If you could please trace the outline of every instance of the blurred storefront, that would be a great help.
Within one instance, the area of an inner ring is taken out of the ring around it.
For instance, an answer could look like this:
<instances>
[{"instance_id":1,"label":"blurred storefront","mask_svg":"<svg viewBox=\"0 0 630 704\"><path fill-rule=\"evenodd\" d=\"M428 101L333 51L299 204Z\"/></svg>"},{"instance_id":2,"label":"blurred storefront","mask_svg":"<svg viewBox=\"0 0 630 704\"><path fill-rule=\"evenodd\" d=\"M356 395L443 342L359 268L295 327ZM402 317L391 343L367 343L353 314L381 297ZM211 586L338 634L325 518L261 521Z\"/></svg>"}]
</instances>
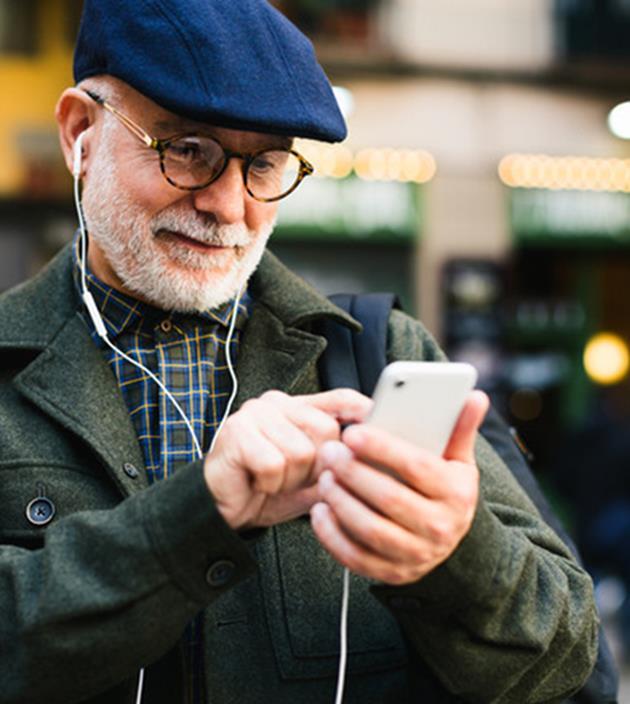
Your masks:
<instances>
[{"instance_id":1,"label":"blurred storefront","mask_svg":"<svg viewBox=\"0 0 630 704\"><path fill-rule=\"evenodd\" d=\"M71 199L71 182L60 154L53 108L61 91L72 82L71 67L72 48L79 20L81 4L78 0L0 0L0 152L3 158L0 173L0 291L19 282L39 269L61 245L71 237L75 227Z\"/></svg>"},{"instance_id":2,"label":"blurred storefront","mask_svg":"<svg viewBox=\"0 0 630 704\"><path fill-rule=\"evenodd\" d=\"M277 227L271 245L274 252L327 294L340 292L395 291L408 311L415 307L415 262L421 237L423 184L431 180L435 172L435 163L430 154L417 150L365 149L353 154L347 147L329 147L303 143L297 146L315 165L320 176L309 180L292 197L282 203Z\"/></svg>"}]
</instances>

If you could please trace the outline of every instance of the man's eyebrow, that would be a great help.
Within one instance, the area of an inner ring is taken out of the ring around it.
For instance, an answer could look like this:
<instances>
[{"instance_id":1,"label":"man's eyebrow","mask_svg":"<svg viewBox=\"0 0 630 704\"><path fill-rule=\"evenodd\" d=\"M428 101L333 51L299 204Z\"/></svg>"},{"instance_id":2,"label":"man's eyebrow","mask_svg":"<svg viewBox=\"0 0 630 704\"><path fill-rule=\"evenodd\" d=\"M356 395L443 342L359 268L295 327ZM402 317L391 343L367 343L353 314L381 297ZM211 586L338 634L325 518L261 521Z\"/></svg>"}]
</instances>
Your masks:
<instances>
[{"instance_id":1,"label":"man's eyebrow","mask_svg":"<svg viewBox=\"0 0 630 704\"><path fill-rule=\"evenodd\" d=\"M164 119L153 122L154 129L158 131L167 131L171 134L186 132L194 132L199 130L192 123L188 124L176 119Z\"/></svg>"},{"instance_id":2,"label":"man's eyebrow","mask_svg":"<svg viewBox=\"0 0 630 704\"><path fill-rule=\"evenodd\" d=\"M278 146L284 148L289 149L293 147L294 139L290 137L284 136L275 138L278 139L278 144L273 146Z\"/></svg>"},{"instance_id":3,"label":"man's eyebrow","mask_svg":"<svg viewBox=\"0 0 630 704\"><path fill-rule=\"evenodd\" d=\"M193 122L189 123L176 119L162 119L155 122L153 126L156 131L165 133L169 136L180 134L193 134L213 136L211 128L204 128ZM268 135L268 140L259 148L272 147L291 149L293 145L294 138L283 135Z\"/></svg>"}]
</instances>

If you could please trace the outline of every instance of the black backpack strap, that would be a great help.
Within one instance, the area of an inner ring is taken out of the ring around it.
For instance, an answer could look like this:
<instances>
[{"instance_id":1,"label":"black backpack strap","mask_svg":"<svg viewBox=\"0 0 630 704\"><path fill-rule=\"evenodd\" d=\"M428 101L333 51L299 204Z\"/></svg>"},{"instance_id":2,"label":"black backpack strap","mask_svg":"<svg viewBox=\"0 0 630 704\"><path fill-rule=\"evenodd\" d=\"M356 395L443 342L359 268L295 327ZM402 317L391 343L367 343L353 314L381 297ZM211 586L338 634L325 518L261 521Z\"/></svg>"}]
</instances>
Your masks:
<instances>
[{"instance_id":1,"label":"black backpack strap","mask_svg":"<svg viewBox=\"0 0 630 704\"><path fill-rule=\"evenodd\" d=\"M329 344L320 359L318 367L322 389L349 387L368 395L372 394L380 372L387 363L387 338L388 324L392 308L400 306L394 294L378 293L360 295L340 294L329 297L333 303L347 312L363 325L362 333L355 333L345 325L331 319L319 320L316 331L327 338ZM546 521L581 562L577 549L564 527L550 506L515 439L513 432L497 411L491 407L479 431L505 463ZM598 658L593 672L585 685L567 704L617 704L618 672L603 630L600 625Z\"/></svg>"},{"instance_id":2,"label":"black backpack strap","mask_svg":"<svg viewBox=\"0 0 630 704\"><path fill-rule=\"evenodd\" d=\"M370 293L361 295L337 294L329 297L331 301L364 325L361 333L355 333L346 326L330 319L325 319L319 322L317 332L327 338L328 346L319 363L320 380L323 388L349 387L360 391L366 395L371 396L381 371L386 365L388 321L393 308L400 308L400 304L396 296L390 293Z\"/></svg>"}]
</instances>

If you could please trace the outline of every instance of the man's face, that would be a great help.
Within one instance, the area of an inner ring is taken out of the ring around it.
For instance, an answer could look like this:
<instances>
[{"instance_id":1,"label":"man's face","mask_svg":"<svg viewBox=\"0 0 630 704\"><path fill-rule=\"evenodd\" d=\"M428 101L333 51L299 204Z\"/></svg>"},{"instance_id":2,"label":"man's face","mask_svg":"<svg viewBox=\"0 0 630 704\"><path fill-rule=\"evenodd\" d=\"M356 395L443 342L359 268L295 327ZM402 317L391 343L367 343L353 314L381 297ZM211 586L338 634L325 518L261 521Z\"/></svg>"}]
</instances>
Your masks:
<instances>
[{"instance_id":1,"label":"man's face","mask_svg":"<svg viewBox=\"0 0 630 704\"><path fill-rule=\"evenodd\" d=\"M84 183L83 204L90 240L89 261L92 271L108 284L167 310L198 311L214 308L231 299L257 266L274 223L278 204L257 202L244 188L241 161L233 158L219 180L198 191L182 191L169 184L160 172L158 152L148 148L113 117L102 110ZM182 133L208 134L233 151L250 152L263 147L280 145L280 138L253 133L203 126L174 116L129 88L122 103L118 98L115 105L155 137L163 138Z\"/></svg>"}]
</instances>

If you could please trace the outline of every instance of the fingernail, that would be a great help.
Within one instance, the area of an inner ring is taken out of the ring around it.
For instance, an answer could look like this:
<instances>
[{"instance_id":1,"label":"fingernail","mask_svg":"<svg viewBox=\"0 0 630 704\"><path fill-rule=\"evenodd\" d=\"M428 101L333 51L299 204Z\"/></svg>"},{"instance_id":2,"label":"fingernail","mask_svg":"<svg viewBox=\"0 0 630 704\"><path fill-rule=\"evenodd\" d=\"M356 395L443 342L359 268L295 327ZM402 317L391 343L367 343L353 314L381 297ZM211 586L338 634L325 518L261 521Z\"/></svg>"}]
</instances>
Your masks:
<instances>
[{"instance_id":1,"label":"fingernail","mask_svg":"<svg viewBox=\"0 0 630 704\"><path fill-rule=\"evenodd\" d=\"M346 446L339 442L329 441L322 446L321 452L321 456L324 466L334 466L340 462L343 462L351 459L352 455L351 451Z\"/></svg>"},{"instance_id":2,"label":"fingernail","mask_svg":"<svg viewBox=\"0 0 630 704\"><path fill-rule=\"evenodd\" d=\"M349 426L344 432L343 437L344 440L351 442L356 445L362 444L366 436L364 428L358 425Z\"/></svg>"},{"instance_id":3,"label":"fingernail","mask_svg":"<svg viewBox=\"0 0 630 704\"><path fill-rule=\"evenodd\" d=\"M313 505L310 510L310 514L312 519L316 521L322 520L324 518L326 511L326 504L320 502Z\"/></svg>"},{"instance_id":4,"label":"fingernail","mask_svg":"<svg viewBox=\"0 0 630 704\"><path fill-rule=\"evenodd\" d=\"M331 488L334 484L334 478L332 473L330 470L326 470L319 476L319 487L321 491L325 492Z\"/></svg>"}]
</instances>

